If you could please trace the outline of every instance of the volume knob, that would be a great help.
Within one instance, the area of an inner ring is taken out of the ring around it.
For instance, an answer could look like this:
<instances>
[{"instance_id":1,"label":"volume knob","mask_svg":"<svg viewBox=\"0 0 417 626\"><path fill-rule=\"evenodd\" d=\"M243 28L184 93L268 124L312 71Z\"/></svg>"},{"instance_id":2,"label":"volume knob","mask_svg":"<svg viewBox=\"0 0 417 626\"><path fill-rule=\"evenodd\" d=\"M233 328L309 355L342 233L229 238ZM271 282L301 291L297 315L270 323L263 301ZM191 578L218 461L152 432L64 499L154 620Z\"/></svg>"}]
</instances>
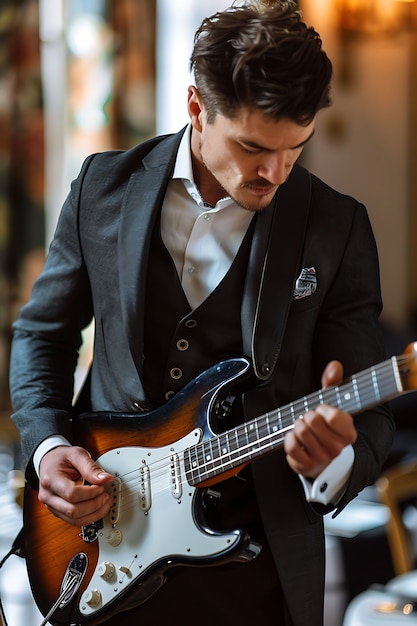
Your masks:
<instances>
[{"instance_id":1,"label":"volume knob","mask_svg":"<svg viewBox=\"0 0 417 626\"><path fill-rule=\"evenodd\" d=\"M97 572L99 576L105 580L109 580L114 575L115 571L115 567L113 563L106 561L101 562L97 567Z\"/></svg>"},{"instance_id":2,"label":"volume knob","mask_svg":"<svg viewBox=\"0 0 417 626\"><path fill-rule=\"evenodd\" d=\"M107 542L108 542L111 546L116 547L121 543L122 539L122 532L118 529L112 529L106 537Z\"/></svg>"},{"instance_id":3,"label":"volume knob","mask_svg":"<svg viewBox=\"0 0 417 626\"><path fill-rule=\"evenodd\" d=\"M96 607L100 602L101 600L101 592L97 589L92 589L86 590L83 595L83 600L92 608Z\"/></svg>"}]
</instances>

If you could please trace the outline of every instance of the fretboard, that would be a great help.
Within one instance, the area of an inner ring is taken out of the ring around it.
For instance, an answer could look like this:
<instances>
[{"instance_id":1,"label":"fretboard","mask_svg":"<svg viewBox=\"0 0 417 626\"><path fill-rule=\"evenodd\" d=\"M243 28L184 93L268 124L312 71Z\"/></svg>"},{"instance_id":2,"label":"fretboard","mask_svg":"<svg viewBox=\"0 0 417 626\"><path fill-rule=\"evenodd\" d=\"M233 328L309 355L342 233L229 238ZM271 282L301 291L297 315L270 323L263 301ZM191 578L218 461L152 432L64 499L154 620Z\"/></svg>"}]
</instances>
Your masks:
<instances>
[{"instance_id":1,"label":"fretboard","mask_svg":"<svg viewBox=\"0 0 417 626\"><path fill-rule=\"evenodd\" d=\"M399 395L403 390L397 359L395 356L385 362L369 368L350 378L341 385L337 385L317 391L296 401L244 423L232 429L196 444L183 452L187 478L190 484L196 485L237 467L282 446L287 432L293 428L296 420L309 410L313 410L322 404L328 404L354 415Z\"/></svg>"}]
</instances>

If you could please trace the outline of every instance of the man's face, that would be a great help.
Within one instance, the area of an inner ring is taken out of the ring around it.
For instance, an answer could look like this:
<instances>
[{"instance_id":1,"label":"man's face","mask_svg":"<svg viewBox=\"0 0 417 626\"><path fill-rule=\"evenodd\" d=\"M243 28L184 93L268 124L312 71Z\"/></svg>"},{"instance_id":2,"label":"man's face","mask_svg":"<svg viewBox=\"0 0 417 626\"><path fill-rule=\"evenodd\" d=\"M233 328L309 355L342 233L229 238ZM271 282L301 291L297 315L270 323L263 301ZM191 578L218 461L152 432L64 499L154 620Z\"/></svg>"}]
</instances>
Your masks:
<instances>
[{"instance_id":1,"label":"man's face","mask_svg":"<svg viewBox=\"0 0 417 626\"><path fill-rule=\"evenodd\" d=\"M244 108L232 120L218 113L212 123L207 123L207 116L196 88L190 87L188 104L192 127L191 146L195 181L204 200L213 205L223 196L230 196L241 206L251 211L260 211L269 205L279 186L286 181L305 144L314 133L315 120L307 126L302 126L286 119L275 121L256 110Z\"/></svg>"}]
</instances>

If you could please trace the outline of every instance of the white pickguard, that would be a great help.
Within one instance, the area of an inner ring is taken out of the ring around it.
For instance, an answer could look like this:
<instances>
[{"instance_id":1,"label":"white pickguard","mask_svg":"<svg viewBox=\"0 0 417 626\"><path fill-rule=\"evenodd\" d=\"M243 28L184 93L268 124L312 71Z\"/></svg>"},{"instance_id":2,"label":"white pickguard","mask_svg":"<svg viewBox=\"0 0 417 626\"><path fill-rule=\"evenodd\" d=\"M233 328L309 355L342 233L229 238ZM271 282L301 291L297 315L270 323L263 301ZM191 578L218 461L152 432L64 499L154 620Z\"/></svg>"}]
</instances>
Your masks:
<instances>
[{"instance_id":1,"label":"white pickguard","mask_svg":"<svg viewBox=\"0 0 417 626\"><path fill-rule=\"evenodd\" d=\"M189 485L186 479L183 461L183 451L198 442L202 431L196 429L170 446L158 448L122 447L114 449L102 455L97 461L104 469L117 477L113 487L115 506L103 521L103 529L98 533L99 557L95 571L80 601L79 610L84 616L89 616L102 609L130 585L140 584L150 566L161 559L166 562L171 557L177 562L192 558L201 558L219 555L228 550L239 540L236 532L218 535L203 531L194 523L192 502L196 488Z\"/></svg>"}]
</instances>

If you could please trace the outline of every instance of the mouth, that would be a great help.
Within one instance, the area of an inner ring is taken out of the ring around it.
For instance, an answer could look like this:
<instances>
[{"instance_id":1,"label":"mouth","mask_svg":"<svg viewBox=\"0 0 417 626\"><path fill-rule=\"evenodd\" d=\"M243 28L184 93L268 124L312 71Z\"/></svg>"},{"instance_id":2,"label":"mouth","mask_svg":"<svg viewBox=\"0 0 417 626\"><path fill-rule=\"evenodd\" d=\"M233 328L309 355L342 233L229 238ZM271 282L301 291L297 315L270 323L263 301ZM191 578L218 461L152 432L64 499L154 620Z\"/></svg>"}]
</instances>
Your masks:
<instances>
[{"instance_id":1,"label":"mouth","mask_svg":"<svg viewBox=\"0 0 417 626\"><path fill-rule=\"evenodd\" d=\"M277 186L275 185L269 185L252 183L248 183L245 187L249 190L251 194L260 197L267 196L272 194L276 192Z\"/></svg>"}]
</instances>

